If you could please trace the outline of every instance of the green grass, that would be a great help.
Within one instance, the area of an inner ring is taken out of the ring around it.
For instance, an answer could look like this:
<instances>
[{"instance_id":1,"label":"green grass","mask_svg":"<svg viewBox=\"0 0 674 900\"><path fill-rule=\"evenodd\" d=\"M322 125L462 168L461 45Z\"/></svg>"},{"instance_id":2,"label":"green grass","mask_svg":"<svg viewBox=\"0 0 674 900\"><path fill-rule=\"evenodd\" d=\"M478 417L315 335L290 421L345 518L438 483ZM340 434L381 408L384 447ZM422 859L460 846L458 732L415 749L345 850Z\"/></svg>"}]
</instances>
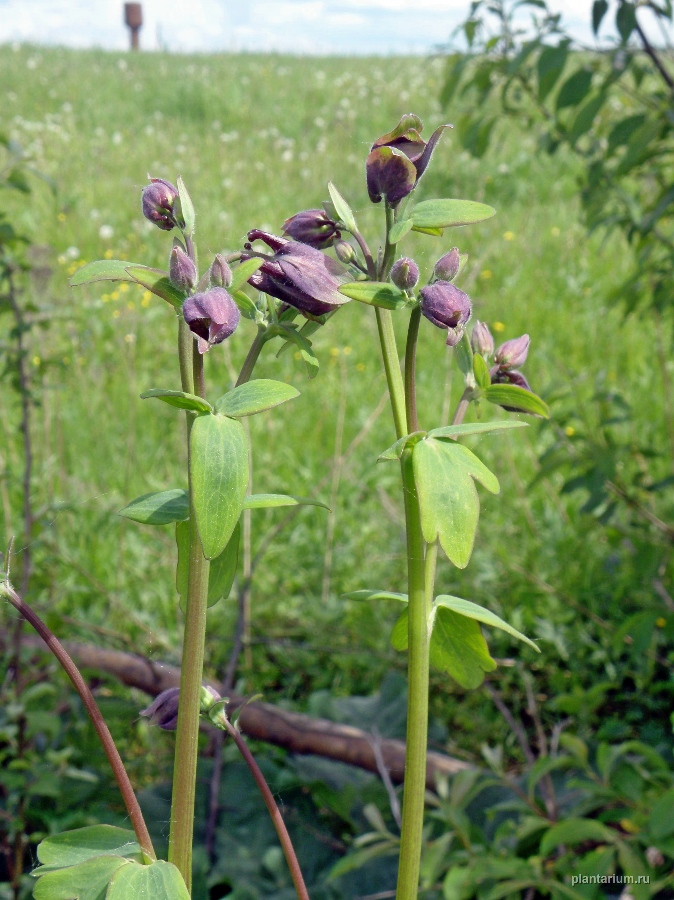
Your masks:
<instances>
[{"instance_id":1,"label":"green grass","mask_svg":"<svg viewBox=\"0 0 674 900\"><path fill-rule=\"evenodd\" d=\"M34 299L54 314L31 348L32 369L44 399L35 417L36 473L33 502L41 514L33 598L62 635L106 641L166 660L177 660L180 617L173 581L175 550L170 528L148 529L118 519L115 512L138 494L184 484L183 421L177 411L138 399L143 389L178 386L174 321L169 307L137 290L101 285L71 291L66 280L76 266L106 254L165 267L171 239L141 219L139 197L147 176L184 177L197 208L197 237L202 268L217 251L238 249L251 226L279 231L286 216L321 203L332 179L352 205L374 244L379 212L367 202L363 164L371 142L411 110L423 117L427 133L446 118L437 105L443 63L418 59L310 59L249 55L186 57L1 47L2 127L28 147L38 168L55 179L57 194L39 185L30 200L7 196L18 222L44 250L54 276ZM314 507L301 512L271 545L255 575L252 596L254 645L244 688L301 705L310 691L326 688L338 694L365 693L375 689L388 669L405 665L386 640L397 610L343 601L341 593L365 587L405 590L399 474L395 464L376 464L377 455L395 439L387 406L337 473L333 459L357 437L385 390L372 310L351 302L315 339L322 370L311 383L290 352L276 360L268 348L256 374L295 383L301 398L249 422L254 449L254 489L306 495L322 479L321 499L334 504L334 539L328 549L328 514ZM579 218L574 160L536 156L534 136L513 131L487 159L475 162L448 133L419 189L420 197L453 196L491 203L499 215L481 225L436 238L410 235L401 247L429 273L434 261L455 243L471 257L460 285L473 296L476 316L492 325L501 340L529 332L533 343L525 371L532 385L557 410L575 408L578 426L596 416L591 400L597 382L620 391L634 408L633 432L640 442L666 451L661 375L655 360L656 325L645 317L626 320L606 299L629 269L629 251L617 236L587 236ZM564 690L579 645L596 672L610 679L608 654L583 607L617 625L650 594L648 582L658 560L634 561L616 538L619 568L607 571L608 541L579 514L576 495L559 495L560 475L526 489L558 427L533 421L531 427L474 444L502 481L500 497L483 494L482 519L474 558L465 573L440 563L437 589L486 604L541 641L541 659L497 635L490 641L497 657L520 656L539 673L546 691ZM435 427L458 400L462 386L445 350L442 332L422 321L418 380L422 426ZM465 694L435 673L434 713L450 727L449 749L473 755L481 739L503 739L503 726L487 727L479 714L490 706L483 691L460 703ZM6 387L0 402L7 484L2 535L20 531L17 405ZM214 398L230 387L253 335L245 321L232 340L208 354L206 378ZM236 610L232 599L210 611L207 668L215 672L227 660ZM254 512L252 552L284 512ZM512 667L495 673L505 689L519 690ZM343 436L336 435L340 404L346 409ZM396 323L402 350L405 314Z\"/></svg>"}]
</instances>

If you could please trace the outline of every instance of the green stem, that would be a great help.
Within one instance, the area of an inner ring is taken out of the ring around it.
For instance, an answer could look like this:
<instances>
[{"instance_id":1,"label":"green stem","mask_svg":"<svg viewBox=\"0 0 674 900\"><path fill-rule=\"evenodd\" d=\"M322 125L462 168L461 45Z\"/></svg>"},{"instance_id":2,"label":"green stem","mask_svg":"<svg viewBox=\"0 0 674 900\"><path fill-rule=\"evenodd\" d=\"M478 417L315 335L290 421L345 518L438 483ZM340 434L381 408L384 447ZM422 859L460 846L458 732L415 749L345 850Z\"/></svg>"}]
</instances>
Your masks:
<instances>
[{"instance_id":1,"label":"green stem","mask_svg":"<svg viewBox=\"0 0 674 900\"><path fill-rule=\"evenodd\" d=\"M267 333L265 328L260 326L256 336L248 352L239 375L235 386L239 386L247 382L250 378L261 351L267 339Z\"/></svg>"},{"instance_id":2,"label":"green stem","mask_svg":"<svg viewBox=\"0 0 674 900\"><path fill-rule=\"evenodd\" d=\"M379 281L387 281L393 261L393 257L395 253L395 244L390 243L389 236L391 229L395 223L396 219L396 211L389 205L388 201L385 201L386 227L386 240L383 259L382 258L381 269L379 275Z\"/></svg>"},{"instance_id":3,"label":"green stem","mask_svg":"<svg viewBox=\"0 0 674 900\"><path fill-rule=\"evenodd\" d=\"M392 318L391 311L377 307L375 311L384 365L389 391L397 438L403 437L407 433L406 428L405 391L400 366Z\"/></svg>"},{"instance_id":4,"label":"green stem","mask_svg":"<svg viewBox=\"0 0 674 900\"><path fill-rule=\"evenodd\" d=\"M421 316L421 310L418 306L412 310L409 323L405 359L405 397L407 416L407 433L413 433L419 429L416 396L416 352L419 327Z\"/></svg>"},{"instance_id":5,"label":"green stem","mask_svg":"<svg viewBox=\"0 0 674 900\"><path fill-rule=\"evenodd\" d=\"M471 401L474 392L472 388L466 387L461 397L454 414L451 425L458 425L462 423Z\"/></svg>"}]
</instances>

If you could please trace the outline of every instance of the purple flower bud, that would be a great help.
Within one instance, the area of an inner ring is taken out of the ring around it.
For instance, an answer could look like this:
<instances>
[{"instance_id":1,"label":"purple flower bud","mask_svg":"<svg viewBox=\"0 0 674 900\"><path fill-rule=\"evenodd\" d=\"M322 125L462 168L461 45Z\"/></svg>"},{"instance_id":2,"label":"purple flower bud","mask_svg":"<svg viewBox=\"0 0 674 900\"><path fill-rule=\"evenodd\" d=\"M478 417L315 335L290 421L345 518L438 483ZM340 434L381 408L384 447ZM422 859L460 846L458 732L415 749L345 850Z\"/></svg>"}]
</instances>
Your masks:
<instances>
[{"instance_id":1,"label":"purple flower bud","mask_svg":"<svg viewBox=\"0 0 674 900\"><path fill-rule=\"evenodd\" d=\"M463 335L464 327L470 318L472 309L469 297L463 292L447 281L437 281L422 289L420 306L422 314L437 327L448 329L447 346L455 346Z\"/></svg>"},{"instance_id":2,"label":"purple flower bud","mask_svg":"<svg viewBox=\"0 0 674 900\"><path fill-rule=\"evenodd\" d=\"M140 711L140 715L150 719L150 724L155 725L164 730L173 731L177 729L179 701L179 695L180 691L179 687L174 687L161 692L150 706L145 709Z\"/></svg>"},{"instance_id":3,"label":"purple flower bud","mask_svg":"<svg viewBox=\"0 0 674 900\"><path fill-rule=\"evenodd\" d=\"M221 254L217 254L210 268L209 273L211 286L227 288L232 284L232 272L230 266Z\"/></svg>"},{"instance_id":4,"label":"purple flower bud","mask_svg":"<svg viewBox=\"0 0 674 900\"><path fill-rule=\"evenodd\" d=\"M441 257L436 263L433 272L434 277L439 280L448 281L452 282L460 270L460 256L458 248L456 247Z\"/></svg>"},{"instance_id":5,"label":"purple flower bud","mask_svg":"<svg viewBox=\"0 0 674 900\"><path fill-rule=\"evenodd\" d=\"M180 246L174 246L171 252L169 264L169 278L174 287L181 291L186 292L192 289L197 282L198 274L194 263Z\"/></svg>"},{"instance_id":6,"label":"purple flower bud","mask_svg":"<svg viewBox=\"0 0 674 900\"><path fill-rule=\"evenodd\" d=\"M299 213L285 221L283 232L294 240L308 245L318 249L322 249L332 246L336 240L340 239L341 235L336 223L321 209L311 209Z\"/></svg>"},{"instance_id":7,"label":"purple flower bud","mask_svg":"<svg viewBox=\"0 0 674 900\"><path fill-rule=\"evenodd\" d=\"M478 320L473 329L471 339L471 345L474 352L489 358L494 352L494 340L486 323L481 322Z\"/></svg>"},{"instance_id":8,"label":"purple flower bud","mask_svg":"<svg viewBox=\"0 0 674 900\"><path fill-rule=\"evenodd\" d=\"M211 346L218 344L230 336L237 328L240 318L240 312L235 302L224 288L215 287L203 293L196 294L186 300L183 306L183 316L190 329L198 337L198 351L203 354L209 350Z\"/></svg>"},{"instance_id":9,"label":"purple flower bud","mask_svg":"<svg viewBox=\"0 0 674 900\"><path fill-rule=\"evenodd\" d=\"M355 251L352 245L347 240L339 240L334 246L335 253L337 257L342 263L347 264L351 263L356 257Z\"/></svg>"},{"instance_id":10,"label":"purple flower bud","mask_svg":"<svg viewBox=\"0 0 674 900\"><path fill-rule=\"evenodd\" d=\"M174 208L178 195L178 190L174 185L164 179L151 179L151 183L143 189L141 197L143 216L163 230L169 231L175 226Z\"/></svg>"},{"instance_id":11,"label":"purple flower bud","mask_svg":"<svg viewBox=\"0 0 674 900\"><path fill-rule=\"evenodd\" d=\"M394 263L391 270L390 278L395 286L404 291L413 289L417 284L419 280L419 267L413 259L407 258L401 258Z\"/></svg>"},{"instance_id":12,"label":"purple flower bud","mask_svg":"<svg viewBox=\"0 0 674 900\"><path fill-rule=\"evenodd\" d=\"M530 339L528 334L524 334L518 338L507 341L498 348L495 354L494 359L497 365L502 369L513 369L524 364L527 357L529 347Z\"/></svg>"},{"instance_id":13,"label":"purple flower bud","mask_svg":"<svg viewBox=\"0 0 674 900\"><path fill-rule=\"evenodd\" d=\"M368 192L372 202L378 203L384 196L390 205L395 205L413 190L427 167L434 149L447 125L440 126L432 135L427 143L419 136L424 127L421 121L416 115L408 114L402 117L399 123L393 131L381 137L373 144L366 162L366 171Z\"/></svg>"},{"instance_id":14,"label":"purple flower bud","mask_svg":"<svg viewBox=\"0 0 674 900\"><path fill-rule=\"evenodd\" d=\"M348 279L348 274L339 263L314 248L302 243L286 240L256 229L248 233L249 241L262 240L275 251L273 256L265 257L261 268L247 280L253 286L310 316L316 317L333 311L348 301L348 298L338 292L341 283ZM242 258L248 258L254 254L244 254ZM245 248L250 251L250 244Z\"/></svg>"}]
</instances>

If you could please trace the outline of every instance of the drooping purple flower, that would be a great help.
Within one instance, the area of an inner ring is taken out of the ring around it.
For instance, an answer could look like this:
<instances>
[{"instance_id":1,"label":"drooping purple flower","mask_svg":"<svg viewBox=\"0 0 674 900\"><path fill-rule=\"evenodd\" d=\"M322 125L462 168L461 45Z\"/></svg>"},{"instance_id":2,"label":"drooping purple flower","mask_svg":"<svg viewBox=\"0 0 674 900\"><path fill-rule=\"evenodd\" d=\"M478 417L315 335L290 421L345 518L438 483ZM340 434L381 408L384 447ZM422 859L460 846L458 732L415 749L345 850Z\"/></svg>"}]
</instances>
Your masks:
<instances>
[{"instance_id":1,"label":"drooping purple flower","mask_svg":"<svg viewBox=\"0 0 674 900\"><path fill-rule=\"evenodd\" d=\"M489 358L494 353L494 340L489 328L486 324L478 320L473 329L471 337L471 345L474 352Z\"/></svg>"},{"instance_id":2,"label":"drooping purple flower","mask_svg":"<svg viewBox=\"0 0 674 900\"><path fill-rule=\"evenodd\" d=\"M143 189L141 197L143 216L163 230L170 231L175 225L175 203L178 197L178 190L174 185L163 179L156 179L152 178L151 183Z\"/></svg>"},{"instance_id":3,"label":"drooping purple flower","mask_svg":"<svg viewBox=\"0 0 674 900\"><path fill-rule=\"evenodd\" d=\"M333 220L321 209L313 209L303 211L287 219L284 224L283 233L291 238L291 239L318 249L328 248L341 238L341 234L337 227L337 223Z\"/></svg>"},{"instance_id":4,"label":"drooping purple flower","mask_svg":"<svg viewBox=\"0 0 674 900\"><path fill-rule=\"evenodd\" d=\"M255 229L248 233L249 241L262 240L274 251L273 256L263 258L262 267L247 280L251 285L310 316L316 317L333 311L349 300L337 290L342 282L348 279L348 275L340 264L313 247L294 241L289 240ZM247 244L242 259L261 255L251 252L250 244Z\"/></svg>"},{"instance_id":5,"label":"drooping purple flower","mask_svg":"<svg viewBox=\"0 0 674 900\"><path fill-rule=\"evenodd\" d=\"M208 351L210 347L223 341L235 331L239 323L240 313L236 304L225 288L215 287L203 293L196 294L188 298L183 305L183 316L190 329L198 337L198 351L202 354Z\"/></svg>"},{"instance_id":6,"label":"drooping purple flower","mask_svg":"<svg viewBox=\"0 0 674 900\"><path fill-rule=\"evenodd\" d=\"M433 152L445 128L452 126L443 125L434 131L427 143L420 136L424 124L415 114L405 114L395 129L376 140L366 161L366 172L368 193L371 201L377 204L384 197L393 207L413 190L429 164Z\"/></svg>"},{"instance_id":7,"label":"drooping purple flower","mask_svg":"<svg viewBox=\"0 0 674 900\"><path fill-rule=\"evenodd\" d=\"M155 725L164 730L170 731L174 731L177 727L179 703L179 695L180 691L179 687L174 687L161 692L149 707L140 711L140 715L150 719L150 724Z\"/></svg>"},{"instance_id":8,"label":"drooping purple flower","mask_svg":"<svg viewBox=\"0 0 674 900\"><path fill-rule=\"evenodd\" d=\"M517 338L506 341L497 349L494 358L497 365L502 369L513 369L523 365L527 357L530 340L528 333Z\"/></svg>"},{"instance_id":9,"label":"drooping purple flower","mask_svg":"<svg viewBox=\"0 0 674 900\"><path fill-rule=\"evenodd\" d=\"M214 259L209 271L210 284L214 287L219 287L228 288L232 282L232 272L230 266L221 254L217 254Z\"/></svg>"},{"instance_id":10,"label":"drooping purple flower","mask_svg":"<svg viewBox=\"0 0 674 900\"><path fill-rule=\"evenodd\" d=\"M422 314L437 327L448 329L446 344L454 347L462 338L465 324L469 321L472 310L470 299L465 293L447 281L437 281L423 288L420 293L421 297L420 306Z\"/></svg>"},{"instance_id":11,"label":"drooping purple flower","mask_svg":"<svg viewBox=\"0 0 674 900\"><path fill-rule=\"evenodd\" d=\"M436 263L434 267L433 274L436 279L446 281L453 281L459 271L461 263L459 249L455 247L441 257Z\"/></svg>"},{"instance_id":12,"label":"drooping purple flower","mask_svg":"<svg viewBox=\"0 0 674 900\"><path fill-rule=\"evenodd\" d=\"M401 290L412 290L417 284L419 280L419 267L413 259L404 257L397 260L393 265L391 269L390 278L394 285Z\"/></svg>"},{"instance_id":13,"label":"drooping purple flower","mask_svg":"<svg viewBox=\"0 0 674 900\"><path fill-rule=\"evenodd\" d=\"M197 270L194 263L181 247L176 245L172 249L169 262L169 278L174 287L181 291L187 292L195 286L198 276Z\"/></svg>"}]
</instances>

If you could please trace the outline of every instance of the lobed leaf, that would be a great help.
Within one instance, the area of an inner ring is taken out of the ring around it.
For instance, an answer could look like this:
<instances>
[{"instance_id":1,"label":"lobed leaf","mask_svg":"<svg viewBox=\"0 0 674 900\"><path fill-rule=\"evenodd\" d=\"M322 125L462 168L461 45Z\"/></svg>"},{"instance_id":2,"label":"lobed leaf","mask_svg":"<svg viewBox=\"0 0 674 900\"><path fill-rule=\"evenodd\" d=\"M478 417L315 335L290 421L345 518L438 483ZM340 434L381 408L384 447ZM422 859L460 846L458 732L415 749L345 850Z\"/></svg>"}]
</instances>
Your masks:
<instances>
[{"instance_id":1,"label":"lobed leaf","mask_svg":"<svg viewBox=\"0 0 674 900\"><path fill-rule=\"evenodd\" d=\"M33 891L34 900L102 900L106 895L106 889L115 873L122 868L136 865L124 857L113 855L95 856L77 865L40 875L40 868L34 873L39 877Z\"/></svg>"},{"instance_id":2,"label":"lobed leaf","mask_svg":"<svg viewBox=\"0 0 674 900\"><path fill-rule=\"evenodd\" d=\"M488 609L469 601L449 595L438 595L435 600L435 605L444 607L464 616L501 630L534 648L537 652L541 652L535 643Z\"/></svg>"},{"instance_id":3,"label":"lobed leaf","mask_svg":"<svg viewBox=\"0 0 674 900\"><path fill-rule=\"evenodd\" d=\"M179 489L173 489L167 491L148 493L136 499L119 511L118 515L142 524L155 525L164 525L189 519L189 496L187 491Z\"/></svg>"},{"instance_id":4,"label":"lobed leaf","mask_svg":"<svg viewBox=\"0 0 674 900\"><path fill-rule=\"evenodd\" d=\"M139 395L141 399L145 399L156 398L174 407L201 413L213 413L213 407L204 399L195 395L181 391L160 389L151 389Z\"/></svg>"},{"instance_id":5,"label":"lobed leaf","mask_svg":"<svg viewBox=\"0 0 674 900\"><path fill-rule=\"evenodd\" d=\"M436 610L430 644L430 661L433 666L447 672L458 684L467 689L474 689L483 682L485 673L496 669L496 663L491 656L485 639L477 622L440 605Z\"/></svg>"},{"instance_id":6,"label":"lobed leaf","mask_svg":"<svg viewBox=\"0 0 674 900\"><path fill-rule=\"evenodd\" d=\"M47 837L37 847L37 857L41 864L52 869L69 867L99 856L110 855L141 859L141 851L133 831L109 825L102 824L76 829Z\"/></svg>"},{"instance_id":7,"label":"lobed leaf","mask_svg":"<svg viewBox=\"0 0 674 900\"><path fill-rule=\"evenodd\" d=\"M215 405L216 413L237 418L256 414L279 405L298 396L300 392L291 385L278 381L266 379L256 379L236 387L218 400Z\"/></svg>"},{"instance_id":8,"label":"lobed leaf","mask_svg":"<svg viewBox=\"0 0 674 900\"><path fill-rule=\"evenodd\" d=\"M129 900L134 897L140 900L189 900L190 896L183 879L177 867L170 863L162 860L158 860L148 865L142 865L132 864L118 870L113 877L105 900Z\"/></svg>"},{"instance_id":9,"label":"lobed leaf","mask_svg":"<svg viewBox=\"0 0 674 900\"><path fill-rule=\"evenodd\" d=\"M379 461L400 459L406 447L409 445L413 446L426 436L426 432L422 431L417 431L398 439L393 445L382 452L378 458Z\"/></svg>"}]
</instances>

